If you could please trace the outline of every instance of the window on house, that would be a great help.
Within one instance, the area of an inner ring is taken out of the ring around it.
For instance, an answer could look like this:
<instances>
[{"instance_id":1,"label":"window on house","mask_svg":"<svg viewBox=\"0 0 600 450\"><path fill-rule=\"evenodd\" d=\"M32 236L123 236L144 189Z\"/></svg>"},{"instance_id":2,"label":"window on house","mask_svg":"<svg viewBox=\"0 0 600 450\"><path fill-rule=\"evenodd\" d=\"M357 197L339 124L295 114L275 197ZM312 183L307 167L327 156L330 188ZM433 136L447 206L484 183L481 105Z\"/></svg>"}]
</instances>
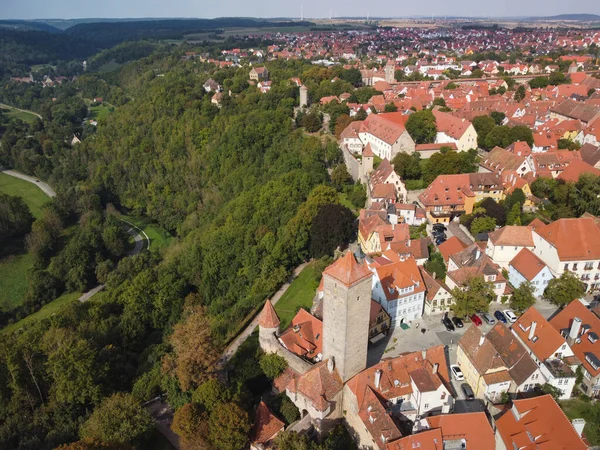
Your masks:
<instances>
[{"instance_id":1,"label":"window on house","mask_svg":"<svg viewBox=\"0 0 600 450\"><path fill-rule=\"evenodd\" d=\"M426 403L424 406L424 409L428 409L429 408L429 404Z\"/></svg>"},{"instance_id":2,"label":"window on house","mask_svg":"<svg viewBox=\"0 0 600 450\"><path fill-rule=\"evenodd\" d=\"M577 263L574 263L573 266L572 270L575 271L577 270Z\"/></svg>"},{"instance_id":3,"label":"window on house","mask_svg":"<svg viewBox=\"0 0 600 450\"><path fill-rule=\"evenodd\" d=\"M564 265L564 269L565 271L569 270L568 263Z\"/></svg>"}]
</instances>

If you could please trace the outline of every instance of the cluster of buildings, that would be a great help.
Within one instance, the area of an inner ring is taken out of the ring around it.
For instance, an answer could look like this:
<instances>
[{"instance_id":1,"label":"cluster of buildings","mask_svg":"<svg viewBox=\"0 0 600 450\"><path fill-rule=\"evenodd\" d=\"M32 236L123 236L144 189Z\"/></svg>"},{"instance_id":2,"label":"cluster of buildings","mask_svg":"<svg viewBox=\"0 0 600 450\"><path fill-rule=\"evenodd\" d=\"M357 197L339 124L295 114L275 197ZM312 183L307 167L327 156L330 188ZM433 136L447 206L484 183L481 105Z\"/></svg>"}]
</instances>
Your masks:
<instances>
[{"instance_id":1,"label":"cluster of buildings","mask_svg":"<svg viewBox=\"0 0 600 450\"><path fill-rule=\"evenodd\" d=\"M259 320L259 340L263 351L280 354L288 363L288 367L273 383L275 391L285 393L301 412L302 419L289 428L295 432L312 428L322 436L342 421L347 426L360 448L394 450L422 448L471 449L555 448L588 449L581 435L586 422L579 418L570 422L551 395L531 396L536 385L549 383L559 389L563 398L570 397L578 371L582 371L584 380L579 387L590 395L597 395L600 388L599 343L600 317L576 300L548 322L532 306L513 325L497 324L485 335L473 324L456 344L457 360L476 397L496 404L506 394L522 394L523 399L515 400L491 418L486 412L454 413L458 394L452 385L448 361L448 348L441 345L409 352L368 365L367 357L374 327L383 323L384 330L398 320L382 311L382 306L394 300L410 309L411 301L399 302L400 298L423 296L427 285L412 258L383 261L386 256L361 261L349 252L325 269L312 313L301 309L287 329L281 331L279 319L270 301L266 302ZM253 448L269 448L277 433L285 427L261 402L253 435ZM388 296L397 291L403 296Z\"/></svg>"}]
</instances>

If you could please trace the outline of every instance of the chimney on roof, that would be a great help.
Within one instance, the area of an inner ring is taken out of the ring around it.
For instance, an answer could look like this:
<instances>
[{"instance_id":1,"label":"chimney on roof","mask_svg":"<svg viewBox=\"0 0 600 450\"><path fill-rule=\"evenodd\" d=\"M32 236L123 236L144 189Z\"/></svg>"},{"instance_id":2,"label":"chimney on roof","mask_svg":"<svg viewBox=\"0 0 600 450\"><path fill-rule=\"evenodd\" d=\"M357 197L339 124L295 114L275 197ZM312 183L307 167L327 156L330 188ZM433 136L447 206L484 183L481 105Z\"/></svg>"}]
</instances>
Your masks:
<instances>
[{"instance_id":1,"label":"chimney on roof","mask_svg":"<svg viewBox=\"0 0 600 450\"><path fill-rule=\"evenodd\" d=\"M480 336L479 343L478 345L481 346L484 344L485 340L485 336L483 334Z\"/></svg>"},{"instance_id":2,"label":"chimney on roof","mask_svg":"<svg viewBox=\"0 0 600 450\"><path fill-rule=\"evenodd\" d=\"M534 338L537 324L536 320L531 323L528 339L531 341Z\"/></svg>"},{"instance_id":3,"label":"chimney on roof","mask_svg":"<svg viewBox=\"0 0 600 450\"><path fill-rule=\"evenodd\" d=\"M375 388L379 388L381 380L382 372L382 370L376 370L375 373L375 378L374 380Z\"/></svg>"},{"instance_id":4,"label":"chimney on roof","mask_svg":"<svg viewBox=\"0 0 600 450\"><path fill-rule=\"evenodd\" d=\"M481 256L481 250L480 252L479 248L477 248L475 256L475 260L478 260Z\"/></svg>"},{"instance_id":5,"label":"chimney on roof","mask_svg":"<svg viewBox=\"0 0 600 450\"><path fill-rule=\"evenodd\" d=\"M432 374L437 374L439 368L439 364L437 363L436 362L433 366L432 370Z\"/></svg>"},{"instance_id":6,"label":"chimney on roof","mask_svg":"<svg viewBox=\"0 0 600 450\"><path fill-rule=\"evenodd\" d=\"M426 358L427 351L424 348L421 352L422 358L424 361Z\"/></svg>"},{"instance_id":7,"label":"chimney on roof","mask_svg":"<svg viewBox=\"0 0 600 450\"><path fill-rule=\"evenodd\" d=\"M582 323L581 319L579 317L575 317L573 320L569 333L568 340L568 342L571 346L575 341L575 340L579 338L579 335Z\"/></svg>"},{"instance_id":8,"label":"chimney on roof","mask_svg":"<svg viewBox=\"0 0 600 450\"><path fill-rule=\"evenodd\" d=\"M582 436L582 433L585 426L586 422L584 419L580 418L575 418L577 419L573 419L572 424L575 430L580 437Z\"/></svg>"}]
</instances>

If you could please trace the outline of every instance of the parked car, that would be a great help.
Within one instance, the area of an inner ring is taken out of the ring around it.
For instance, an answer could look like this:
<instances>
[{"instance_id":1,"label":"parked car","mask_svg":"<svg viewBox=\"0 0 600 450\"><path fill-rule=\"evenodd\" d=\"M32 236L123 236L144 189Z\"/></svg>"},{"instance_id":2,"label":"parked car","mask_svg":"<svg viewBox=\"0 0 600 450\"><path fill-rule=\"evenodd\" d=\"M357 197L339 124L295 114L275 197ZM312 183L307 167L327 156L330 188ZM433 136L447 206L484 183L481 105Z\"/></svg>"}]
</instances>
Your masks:
<instances>
[{"instance_id":1,"label":"parked car","mask_svg":"<svg viewBox=\"0 0 600 450\"><path fill-rule=\"evenodd\" d=\"M431 234L437 239L438 238L442 238L447 239L447 235L442 231L435 231Z\"/></svg>"},{"instance_id":2,"label":"parked car","mask_svg":"<svg viewBox=\"0 0 600 450\"><path fill-rule=\"evenodd\" d=\"M463 328L464 325L462 320L458 317L455 316L451 319L456 328Z\"/></svg>"},{"instance_id":3,"label":"parked car","mask_svg":"<svg viewBox=\"0 0 600 450\"><path fill-rule=\"evenodd\" d=\"M504 314L500 311L496 311L493 316L501 322L506 324L507 323L507 319Z\"/></svg>"},{"instance_id":4,"label":"parked car","mask_svg":"<svg viewBox=\"0 0 600 450\"><path fill-rule=\"evenodd\" d=\"M470 316L470 320L477 326L481 326L482 325L482 321L480 317L476 314L472 314L474 315Z\"/></svg>"},{"instance_id":5,"label":"parked car","mask_svg":"<svg viewBox=\"0 0 600 450\"><path fill-rule=\"evenodd\" d=\"M444 325L447 331L455 331L455 328L452 322L446 313L442 319L442 322Z\"/></svg>"},{"instance_id":6,"label":"parked car","mask_svg":"<svg viewBox=\"0 0 600 450\"><path fill-rule=\"evenodd\" d=\"M492 325L496 323L496 321L491 315L487 313L483 313L482 316L486 323L490 325Z\"/></svg>"},{"instance_id":7,"label":"parked car","mask_svg":"<svg viewBox=\"0 0 600 450\"><path fill-rule=\"evenodd\" d=\"M513 323L517 321L517 317L512 310L508 309L509 310L504 310L503 313L510 322Z\"/></svg>"},{"instance_id":8,"label":"parked car","mask_svg":"<svg viewBox=\"0 0 600 450\"><path fill-rule=\"evenodd\" d=\"M437 244L438 246L445 242L447 240L443 237L438 237L435 242L436 242L436 246Z\"/></svg>"},{"instance_id":9,"label":"parked car","mask_svg":"<svg viewBox=\"0 0 600 450\"><path fill-rule=\"evenodd\" d=\"M433 227L432 227L434 231L437 230L446 231L447 229L445 225L440 223L433 224Z\"/></svg>"},{"instance_id":10,"label":"parked car","mask_svg":"<svg viewBox=\"0 0 600 450\"><path fill-rule=\"evenodd\" d=\"M474 400L475 397L472 388L466 383L462 383L461 386L461 388L467 400Z\"/></svg>"},{"instance_id":11,"label":"parked car","mask_svg":"<svg viewBox=\"0 0 600 450\"><path fill-rule=\"evenodd\" d=\"M464 380L464 376L459 366L457 365L450 365L450 369L452 373L452 374L457 381L462 381Z\"/></svg>"}]
</instances>

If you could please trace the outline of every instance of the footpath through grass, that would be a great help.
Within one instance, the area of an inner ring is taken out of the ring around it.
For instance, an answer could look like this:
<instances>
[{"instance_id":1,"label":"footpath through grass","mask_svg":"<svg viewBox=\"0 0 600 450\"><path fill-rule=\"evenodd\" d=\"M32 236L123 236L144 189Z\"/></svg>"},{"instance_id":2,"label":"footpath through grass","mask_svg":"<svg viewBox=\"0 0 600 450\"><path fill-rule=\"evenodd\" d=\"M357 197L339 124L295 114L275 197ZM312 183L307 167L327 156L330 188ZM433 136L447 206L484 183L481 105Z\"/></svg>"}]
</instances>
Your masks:
<instances>
[{"instance_id":1,"label":"footpath through grass","mask_svg":"<svg viewBox=\"0 0 600 450\"><path fill-rule=\"evenodd\" d=\"M51 200L40 188L29 182L0 172L0 192L14 196L21 196L29 207L34 217L39 218L41 215L43 205Z\"/></svg>"},{"instance_id":2,"label":"footpath through grass","mask_svg":"<svg viewBox=\"0 0 600 450\"><path fill-rule=\"evenodd\" d=\"M280 329L283 330L288 326L295 315L300 308L304 308L308 310L312 307L313 299L319 284L321 275L324 265L319 261L313 261L305 267L299 275L291 284L287 290L276 304L275 309L281 321Z\"/></svg>"},{"instance_id":3,"label":"footpath through grass","mask_svg":"<svg viewBox=\"0 0 600 450\"><path fill-rule=\"evenodd\" d=\"M174 239L172 235L157 224L152 222L146 218L140 218L124 215L120 215L121 218L133 224L145 232L150 242L150 251L160 251L170 245ZM144 249L148 244L144 241ZM142 233L142 237L147 238Z\"/></svg>"},{"instance_id":4,"label":"footpath through grass","mask_svg":"<svg viewBox=\"0 0 600 450\"><path fill-rule=\"evenodd\" d=\"M0 331L0 334L5 333L9 333L32 324L33 323L50 317L54 314L58 313L67 306L78 299L81 295L81 293L68 293L43 306L40 310L13 324L7 326Z\"/></svg>"},{"instance_id":5,"label":"footpath through grass","mask_svg":"<svg viewBox=\"0 0 600 450\"><path fill-rule=\"evenodd\" d=\"M38 117L34 114L17 110L7 106L0 106L0 109L4 110L4 115L10 119L14 118L15 119L19 119L26 123L30 124L34 122Z\"/></svg>"}]
</instances>

